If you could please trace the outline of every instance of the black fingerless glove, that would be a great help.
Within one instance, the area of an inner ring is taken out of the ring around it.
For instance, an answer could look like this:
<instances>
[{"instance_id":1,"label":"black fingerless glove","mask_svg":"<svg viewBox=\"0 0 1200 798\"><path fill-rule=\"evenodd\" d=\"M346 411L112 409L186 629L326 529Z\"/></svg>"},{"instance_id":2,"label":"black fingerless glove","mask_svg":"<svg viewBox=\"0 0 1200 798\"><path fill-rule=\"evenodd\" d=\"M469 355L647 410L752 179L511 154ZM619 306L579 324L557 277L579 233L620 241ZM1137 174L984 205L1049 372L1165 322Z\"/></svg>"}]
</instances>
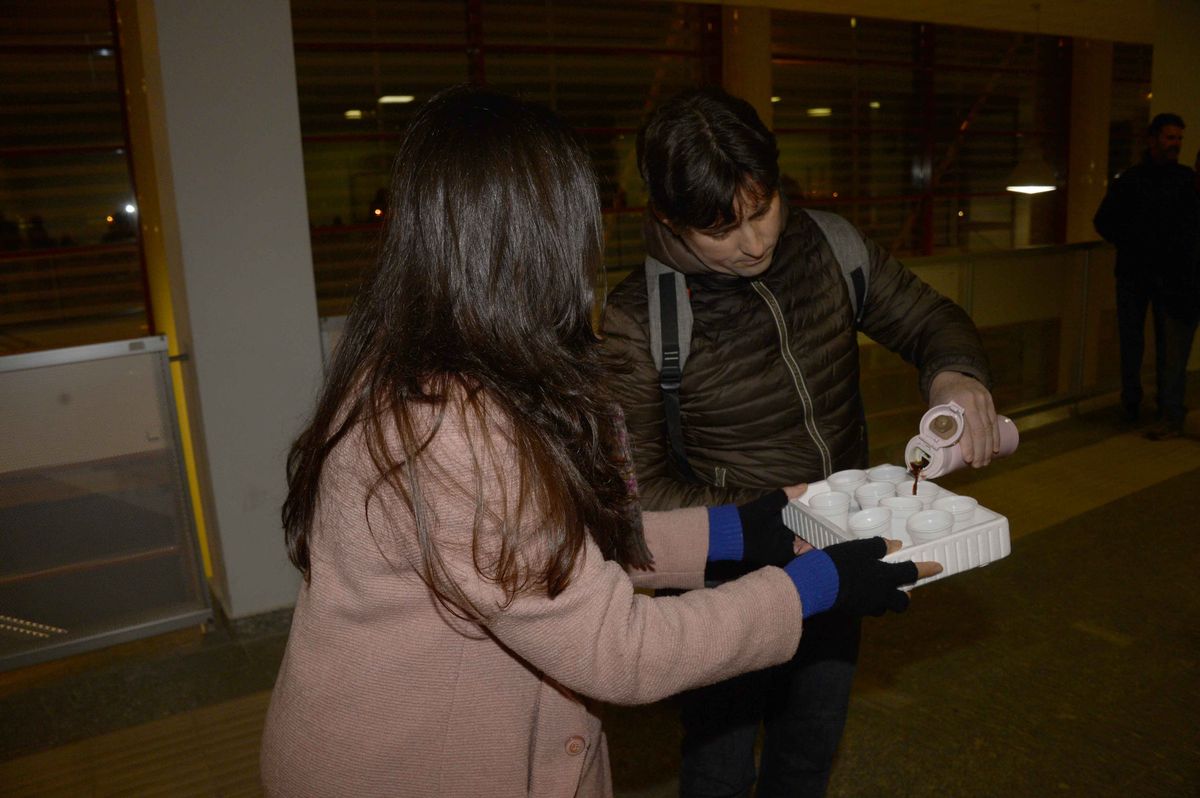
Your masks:
<instances>
[{"instance_id":1,"label":"black fingerless glove","mask_svg":"<svg viewBox=\"0 0 1200 798\"><path fill-rule=\"evenodd\" d=\"M880 561L887 553L887 542L880 537L847 541L827 547L823 551L833 562L838 572L839 588L832 609L855 615L882 616L886 611L903 612L909 605L909 595L898 588L903 585L915 583L918 578L917 566L914 562L888 563Z\"/></svg>"},{"instance_id":2,"label":"black fingerless glove","mask_svg":"<svg viewBox=\"0 0 1200 798\"><path fill-rule=\"evenodd\" d=\"M806 553L786 565L784 569L792 579L801 600L803 617L807 618L829 610L838 610L850 615L881 615L888 610L901 612L908 606L909 596L898 588L916 581L918 577L917 566L911 562L894 564L882 562L881 558L887 554L887 544L881 537L849 541Z\"/></svg>"},{"instance_id":3,"label":"black fingerless glove","mask_svg":"<svg viewBox=\"0 0 1200 798\"><path fill-rule=\"evenodd\" d=\"M788 502L787 495L781 488L736 508L742 526L743 551L742 561L756 565L776 565L781 567L792 561L795 556L794 546L795 534L783 523L782 510Z\"/></svg>"}]
</instances>

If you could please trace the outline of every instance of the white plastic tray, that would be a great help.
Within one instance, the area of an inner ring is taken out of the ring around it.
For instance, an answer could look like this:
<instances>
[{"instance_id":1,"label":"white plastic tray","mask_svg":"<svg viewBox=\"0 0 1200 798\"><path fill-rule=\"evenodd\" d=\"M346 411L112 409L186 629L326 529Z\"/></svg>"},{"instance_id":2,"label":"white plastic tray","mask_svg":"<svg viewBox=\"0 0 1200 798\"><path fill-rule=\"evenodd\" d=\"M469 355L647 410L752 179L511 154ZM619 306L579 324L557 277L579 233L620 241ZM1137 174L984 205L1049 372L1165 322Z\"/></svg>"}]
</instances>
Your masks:
<instances>
[{"instance_id":1,"label":"white plastic tray","mask_svg":"<svg viewBox=\"0 0 1200 798\"><path fill-rule=\"evenodd\" d=\"M964 571L984 566L1007 556L1011 550L1008 518L978 505L973 521L969 525L955 529L944 537L928 543L914 544L904 527L904 521L895 519L887 536L902 541L902 549L883 558L887 562L922 562L935 561L943 565L942 573L917 581L917 586ZM855 538L852 534L810 510L808 504L812 497L829 492L830 488L826 480L809 484L804 495L790 502L783 510L783 521L793 532L818 549ZM940 497L957 495L944 489Z\"/></svg>"}]
</instances>

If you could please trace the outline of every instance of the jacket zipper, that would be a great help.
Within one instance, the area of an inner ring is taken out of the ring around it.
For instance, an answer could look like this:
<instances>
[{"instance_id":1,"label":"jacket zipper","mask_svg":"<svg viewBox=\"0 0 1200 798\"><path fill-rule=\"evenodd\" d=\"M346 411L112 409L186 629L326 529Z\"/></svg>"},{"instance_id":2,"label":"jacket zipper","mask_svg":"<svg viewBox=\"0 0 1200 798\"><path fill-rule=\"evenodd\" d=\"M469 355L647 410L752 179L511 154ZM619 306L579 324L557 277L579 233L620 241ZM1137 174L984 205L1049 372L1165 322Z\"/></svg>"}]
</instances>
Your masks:
<instances>
[{"instance_id":1,"label":"jacket zipper","mask_svg":"<svg viewBox=\"0 0 1200 798\"><path fill-rule=\"evenodd\" d=\"M832 471L832 465L830 453L816 426L813 402L802 373L790 350L786 325L780 308L775 298L768 288L761 281L752 281L751 284L767 305L775 322L779 336L783 360L789 371L801 401L805 427L820 453L824 478L828 477Z\"/></svg>"}]
</instances>

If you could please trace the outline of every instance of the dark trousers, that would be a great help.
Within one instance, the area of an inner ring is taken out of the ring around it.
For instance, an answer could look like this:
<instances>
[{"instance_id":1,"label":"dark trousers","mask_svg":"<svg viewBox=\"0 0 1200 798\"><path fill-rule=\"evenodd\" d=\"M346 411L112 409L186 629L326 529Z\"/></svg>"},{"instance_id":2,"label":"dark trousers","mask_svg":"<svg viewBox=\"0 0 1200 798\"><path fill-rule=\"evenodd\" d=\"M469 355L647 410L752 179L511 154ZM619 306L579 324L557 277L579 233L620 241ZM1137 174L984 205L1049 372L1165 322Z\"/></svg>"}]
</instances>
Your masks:
<instances>
[{"instance_id":1,"label":"dark trousers","mask_svg":"<svg viewBox=\"0 0 1200 798\"><path fill-rule=\"evenodd\" d=\"M1159 380L1159 404L1163 418L1173 424L1182 425L1186 417L1185 393L1187 377L1187 366L1197 328L1197 319L1181 319L1167 312L1163 322L1162 343L1159 348L1163 350L1162 376Z\"/></svg>"},{"instance_id":2,"label":"dark trousers","mask_svg":"<svg viewBox=\"0 0 1200 798\"><path fill-rule=\"evenodd\" d=\"M1121 402L1125 408L1132 411L1140 406L1143 396L1141 377L1142 361L1145 344L1144 330L1148 308L1153 307L1153 319L1155 339L1155 367L1157 391L1158 415L1163 415L1164 377L1167 370L1165 358L1166 352L1164 345L1164 325L1165 315L1159 298L1149 281L1117 277L1116 297L1121 379Z\"/></svg>"},{"instance_id":3,"label":"dark trousers","mask_svg":"<svg viewBox=\"0 0 1200 798\"><path fill-rule=\"evenodd\" d=\"M749 795L756 779L754 750L760 723L765 729L761 772L758 776L758 798L805 798L825 795L832 764L845 725L860 636L860 620L828 612L806 620L798 652L790 662L683 694L681 718L684 731L680 788L681 798L725 798Z\"/></svg>"},{"instance_id":4,"label":"dark trousers","mask_svg":"<svg viewBox=\"0 0 1200 798\"><path fill-rule=\"evenodd\" d=\"M1187 411L1185 403L1186 369L1197 327L1197 318L1185 319L1166 311L1161 292L1143 281L1117 279L1117 306L1122 380L1121 401L1126 408L1136 408L1142 402L1141 367L1145 344L1144 333L1147 308L1152 309L1155 340L1155 367L1157 415L1168 422L1179 424L1185 419Z\"/></svg>"}]
</instances>

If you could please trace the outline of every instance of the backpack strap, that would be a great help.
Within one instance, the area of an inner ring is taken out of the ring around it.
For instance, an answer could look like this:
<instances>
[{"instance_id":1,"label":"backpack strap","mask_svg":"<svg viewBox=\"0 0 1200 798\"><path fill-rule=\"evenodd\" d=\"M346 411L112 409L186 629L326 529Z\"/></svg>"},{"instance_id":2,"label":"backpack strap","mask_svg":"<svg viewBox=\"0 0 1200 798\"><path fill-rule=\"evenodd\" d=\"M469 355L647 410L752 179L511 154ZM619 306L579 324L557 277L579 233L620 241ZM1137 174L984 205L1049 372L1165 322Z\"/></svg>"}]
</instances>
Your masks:
<instances>
[{"instance_id":1,"label":"backpack strap","mask_svg":"<svg viewBox=\"0 0 1200 798\"><path fill-rule=\"evenodd\" d=\"M679 391L684 366L689 353L693 320L685 278L682 274L651 257L647 256L645 263L648 299L650 346L652 356L659 373L668 443L668 457L682 477L693 482L700 482L687 460L682 438L682 427Z\"/></svg>"},{"instance_id":2,"label":"backpack strap","mask_svg":"<svg viewBox=\"0 0 1200 798\"><path fill-rule=\"evenodd\" d=\"M693 320L686 280L683 275L648 255L645 260L649 318L649 332L651 353L659 374L668 444L668 457L681 476L692 482L702 482L689 465L683 443L680 397L679 393L683 370L689 354ZM829 244L846 283L853 311L856 329L861 326L869 284L869 254L861 235L851 223L837 214L804 209L806 214L816 223Z\"/></svg>"},{"instance_id":3,"label":"backpack strap","mask_svg":"<svg viewBox=\"0 0 1200 798\"><path fill-rule=\"evenodd\" d=\"M848 220L834 213L804 209L805 213L814 221L821 230L835 257L847 286L854 313L855 327L860 329L869 285L869 254L860 233Z\"/></svg>"}]
</instances>

